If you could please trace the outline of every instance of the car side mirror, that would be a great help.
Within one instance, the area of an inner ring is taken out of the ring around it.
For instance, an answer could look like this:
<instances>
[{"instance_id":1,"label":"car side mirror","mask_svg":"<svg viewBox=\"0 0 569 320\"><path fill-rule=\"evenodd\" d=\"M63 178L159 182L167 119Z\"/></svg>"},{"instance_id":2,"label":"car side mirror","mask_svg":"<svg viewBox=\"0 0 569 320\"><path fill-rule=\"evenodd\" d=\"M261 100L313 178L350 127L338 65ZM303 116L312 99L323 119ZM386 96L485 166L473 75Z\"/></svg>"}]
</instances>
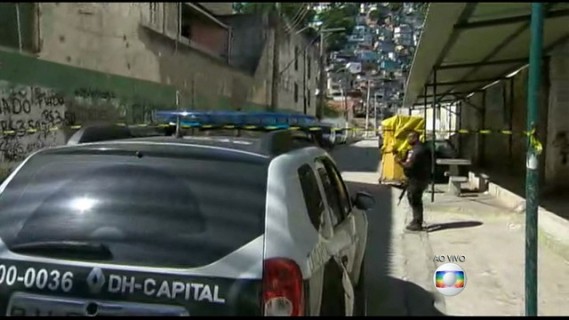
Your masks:
<instances>
[{"instance_id":1,"label":"car side mirror","mask_svg":"<svg viewBox=\"0 0 569 320\"><path fill-rule=\"evenodd\" d=\"M373 196L366 192L361 191L356 193L356 194L353 198L353 202L356 208L360 209L361 210L368 210L375 206L375 200Z\"/></svg>"}]
</instances>

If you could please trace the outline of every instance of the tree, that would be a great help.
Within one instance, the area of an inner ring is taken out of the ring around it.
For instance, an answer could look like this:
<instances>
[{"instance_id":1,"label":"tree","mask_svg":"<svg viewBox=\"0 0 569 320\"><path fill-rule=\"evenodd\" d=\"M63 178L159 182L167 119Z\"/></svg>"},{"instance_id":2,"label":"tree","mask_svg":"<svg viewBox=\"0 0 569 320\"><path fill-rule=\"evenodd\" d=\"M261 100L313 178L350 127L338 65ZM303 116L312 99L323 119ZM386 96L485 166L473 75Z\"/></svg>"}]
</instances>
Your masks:
<instances>
[{"instance_id":1,"label":"tree","mask_svg":"<svg viewBox=\"0 0 569 320\"><path fill-rule=\"evenodd\" d=\"M369 19L374 22L377 22L380 18L380 14L379 10L375 9L372 9L369 13Z\"/></svg>"},{"instance_id":2,"label":"tree","mask_svg":"<svg viewBox=\"0 0 569 320\"><path fill-rule=\"evenodd\" d=\"M308 27L313 21L316 13L307 3L281 2L279 9L281 14L292 28L292 30L287 28L287 32L291 32L303 30L305 34L309 35L315 31ZM234 3L233 7L237 13L267 13L276 9L276 3Z\"/></svg>"},{"instance_id":3,"label":"tree","mask_svg":"<svg viewBox=\"0 0 569 320\"><path fill-rule=\"evenodd\" d=\"M393 13L398 12L403 8L403 3L395 2L391 2L389 3L389 7Z\"/></svg>"},{"instance_id":4,"label":"tree","mask_svg":"<svg viewBox=\"0 0 569 320\"><path fill-rule=\"evenodd\" d=\"M331 2L329 7L316 16L316 12L306 3L280 2L280 12L285 19L293 26L293 30L286 30L290 32L302 30L302 32L308 39L315 39L318 35L318 31L310 26L316 19L320 21L322 28L345 28L345 33L332 33L326 35L327 51L335 51L340 50L347 44L347 34L352 32L356 24L356 17L359 13L359 4L346 2ZM234 10L238 13L266 13L276 9L276 3L233 3Z\"/></svg>"},{"instance_id":5,"label":"tree","mask_svg":"<svg viewBox=\"0 0 569 320\"><path fill-rule=\"evenodd\" d=\"M423 20L426 15L427 10L429 6L429 3L427 2L417 2L419 3L415 3L417 9Z\"/></svg>"},{"instance_id":6,"label":"tree","mask_svg":"<svg viewBox=\"0 0 569 320\"><path fill-rule=\"evenodd\" d=\"M232 3L233 11L236 13L242 13L243 11L244 3L238 2L234 2Z\"/></svg>"},{"instance_id":7,"label":"tree","mask_svg":"<svg viewBox=\"0 0 569 320\"><path fill-rule=\"evenodd\" d=\"M346 32L340 33L331 33L326 36L327 51L337 51L343 49L347 42L347 34L350 34L353 30L356 24L356 17L359 13L358 5L354 3L333 3L332 5L318 15L318 19L322 22L322 28L328 29L333 28L344 28Z\"/></svg>"}]
</instances>

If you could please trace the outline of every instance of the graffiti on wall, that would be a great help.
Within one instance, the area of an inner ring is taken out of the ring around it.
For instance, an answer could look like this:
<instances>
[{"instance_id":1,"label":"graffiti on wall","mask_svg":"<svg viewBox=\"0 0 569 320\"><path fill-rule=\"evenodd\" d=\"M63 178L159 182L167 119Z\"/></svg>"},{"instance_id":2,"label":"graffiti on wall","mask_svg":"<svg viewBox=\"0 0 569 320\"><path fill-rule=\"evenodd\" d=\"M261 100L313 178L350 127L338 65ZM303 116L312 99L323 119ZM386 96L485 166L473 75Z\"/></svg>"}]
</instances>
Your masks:
<instances>
[{"instance_id":1,"label":"graffiti on wall","mask_svg":"<svg viewBox=\"0 0 569 320\"><path fill-rule=\"evenodd\" d=\"M30 153L41 148L64 143L64 138L61 133L52 129L65 124L73 116L66 113L64 97L51 90L37 87L21 86L11 86L1 85L0 90L0 160L3 164L21 161Z\"/></svg>"},{"instance_id":2,"label":"graffiti on wall","mask_svg":"<svg viewBox=\"0 0 569 320\"><path fill-rule=\"evenodd\" d=\"M0 169L11 169L30 154L35 151L47 147L65 144L71 133L70 126L86 124L99 121L110 122L147 123L151 120L153 110L164 108L150 103L126 103L117 98L115 93L94 88L80 88L67 95L52 89L34 86L17 85L4 81L0 81Z\"/></svg>"},{"instance_id":3,"label":"graffiti on wall","mask_svg":"<svg viewBox=\"0 0 569 320\"><path fill-rule=\"evenodd\" d=\"M77 89L72 96L67 96L52 89L33 86L16 85L0 80L0 167L9 169L27 157L31 153L42 148L64 144L70 133L62 129L73 125L87 123L94 120L107 121L117 120L126 113L126 106L119 103L113 93L89 88Z\"/></svg>"}]
</instances>

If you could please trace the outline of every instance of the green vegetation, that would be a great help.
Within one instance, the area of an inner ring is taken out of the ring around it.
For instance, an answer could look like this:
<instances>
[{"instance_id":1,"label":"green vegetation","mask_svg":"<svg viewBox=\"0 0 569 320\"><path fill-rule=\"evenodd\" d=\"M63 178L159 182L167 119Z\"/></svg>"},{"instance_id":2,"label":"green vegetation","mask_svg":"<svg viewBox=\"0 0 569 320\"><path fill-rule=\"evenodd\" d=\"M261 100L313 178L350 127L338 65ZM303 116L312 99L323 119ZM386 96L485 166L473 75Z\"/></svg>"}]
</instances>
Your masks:
<instances>
[{"instance_id":1,"label":"green vegetation","mask_svg":"<svg viewBox=\"0 0 569 320\"><path fill-rule=\"evenodd\" d=\"M378 21L379 20L381 16L380 17L380 13L377 9L373 9L369 12L369 16L370 20L374 21Z\"/></svg>"},{"instance_id":2,"label":"green vegetation","mask_svg":"<svg viewBox=\"0 0 569 320\"><path fill-rule=\"evenodd\" d=\"M423 18L427 15L426 14L429 4L428 2L418 2L420 3L416 3L417 9L419 12L422 18L425 19Z\"/></svg>"},{"instance_id":3,"label":"green vegetation","mask_svg":"<svg viewBox=\"0 0 569 320\"><path fill-rule=\"evenodd\" d=\"M338 33L331 33L326 36L326 48L328 52L333 51L338 51L343 49L347 43L347 35L352 32L356 24L356 17L359 13L359 4L355 3L343 3L338 2L334 3L331 3L330 7L319 14L318 18L322 23L322 27L327 29L334 28L344 28L346 32Z\"/></svg>"},{"instance_id":4,"label":"green vegetation","mask_svg":"<svg viewBox=\"0 0 569 320\"><path fill-rule=\"evenodd\" d=\"M343 114L342 113L335 109L327 103L324 105L323 112L323 116L326 117L334 118L339 116Z\"/></svg>"},{"instance_id":5,"label":"green vegetation","mask_svg":"<svg viewBox=\"0 0 569 320\"><path fill-rule=\"evenodd\" d=\"M302 32L307 38L312 39L318 37L318 31L311 26L313 22L320 21L323 28L345 28L345 32L341 32L327 34L326 39L327 51L341 50L345 45L347 41L347 34L350 34L355 26L355 18L359 13L359 4L355 3L345 3L339 2L331 3L329 8L317 15L308 3L281 2L279 8L281 14L293 25L295 30L303 30ZM233 6L236 13L265 13L277 10L276 3L234 3Z\"/></svg>"},{"instance_id":6,"label":"green vegetation","mask_svg":"<svg viewBox=\"0 0 569 320\"><path fill-rule=\"evenodd\" d=\"M315 37L318 33L312 28L308 27L314 20L316 13L307 3L282 2L278 8L283 17L287 20L292 27L292 29L298 31L302 30L303 34L310 38ZM234 3L233 7L236 13L242 13L246 14L257 13L268 13L277 10L276 3L270 3ZM287 27L287 32L290 31Z\"/></svg>"}]
</instances>

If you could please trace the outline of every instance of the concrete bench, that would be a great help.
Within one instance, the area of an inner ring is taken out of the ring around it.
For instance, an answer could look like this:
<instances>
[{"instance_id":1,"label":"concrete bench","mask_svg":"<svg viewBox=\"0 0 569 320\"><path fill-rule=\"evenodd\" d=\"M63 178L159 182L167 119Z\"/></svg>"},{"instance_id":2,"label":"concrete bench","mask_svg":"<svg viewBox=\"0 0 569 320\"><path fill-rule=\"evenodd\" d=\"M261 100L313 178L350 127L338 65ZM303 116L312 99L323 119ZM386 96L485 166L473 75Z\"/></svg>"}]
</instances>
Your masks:
<instances>
[{"instance_id":1,"label":"concrete bench","mask_svg":"<svg viewBox=\"0 0 569 320\"><path fill-rule=\"evenodd\" d=\"M459 167L462 166L469 166L473 163L468 159L437 159L435 164L441 165L445 165L449 166L449 170L447 171L448 173L445 172L445 176L459 176L460 172Z\"/></svg>"},{"instance_id":2,"label":"concrete bench","mask_svg":"<svg viewBox=\"0 0 569 320\"><path fill-rule=\"evenodd\" d=\"M449 179L448 194L450 194L456 196L460 196L461 194L461 187L462 183L464 183L468 181L468 177L460 176L450 176Z\"/></svg>"},{"instance_id":3,"label":"concrete bench","mask_svg":"<svg viewBox=\"0 0 569 320\"><path fill-rule=\"evenodd\" d=\"M481 192L486 192L488 189L489 182L490 178L487 174L483 174L483 173L479 175L478 180L478 191Z\"/></svg>"},{"instance_id":4,"label":"concrete bench","mask_svg":"<svg viewBox=\"0 0 569 320\"><path fill-rule=\"evenodd\" d=\"M469 172L469 181L472 187L473 187L479 192L483 193L487 191L488 191L490 180L490 176L484 173L479 173Z\"/></svg>"}]
</instances>

